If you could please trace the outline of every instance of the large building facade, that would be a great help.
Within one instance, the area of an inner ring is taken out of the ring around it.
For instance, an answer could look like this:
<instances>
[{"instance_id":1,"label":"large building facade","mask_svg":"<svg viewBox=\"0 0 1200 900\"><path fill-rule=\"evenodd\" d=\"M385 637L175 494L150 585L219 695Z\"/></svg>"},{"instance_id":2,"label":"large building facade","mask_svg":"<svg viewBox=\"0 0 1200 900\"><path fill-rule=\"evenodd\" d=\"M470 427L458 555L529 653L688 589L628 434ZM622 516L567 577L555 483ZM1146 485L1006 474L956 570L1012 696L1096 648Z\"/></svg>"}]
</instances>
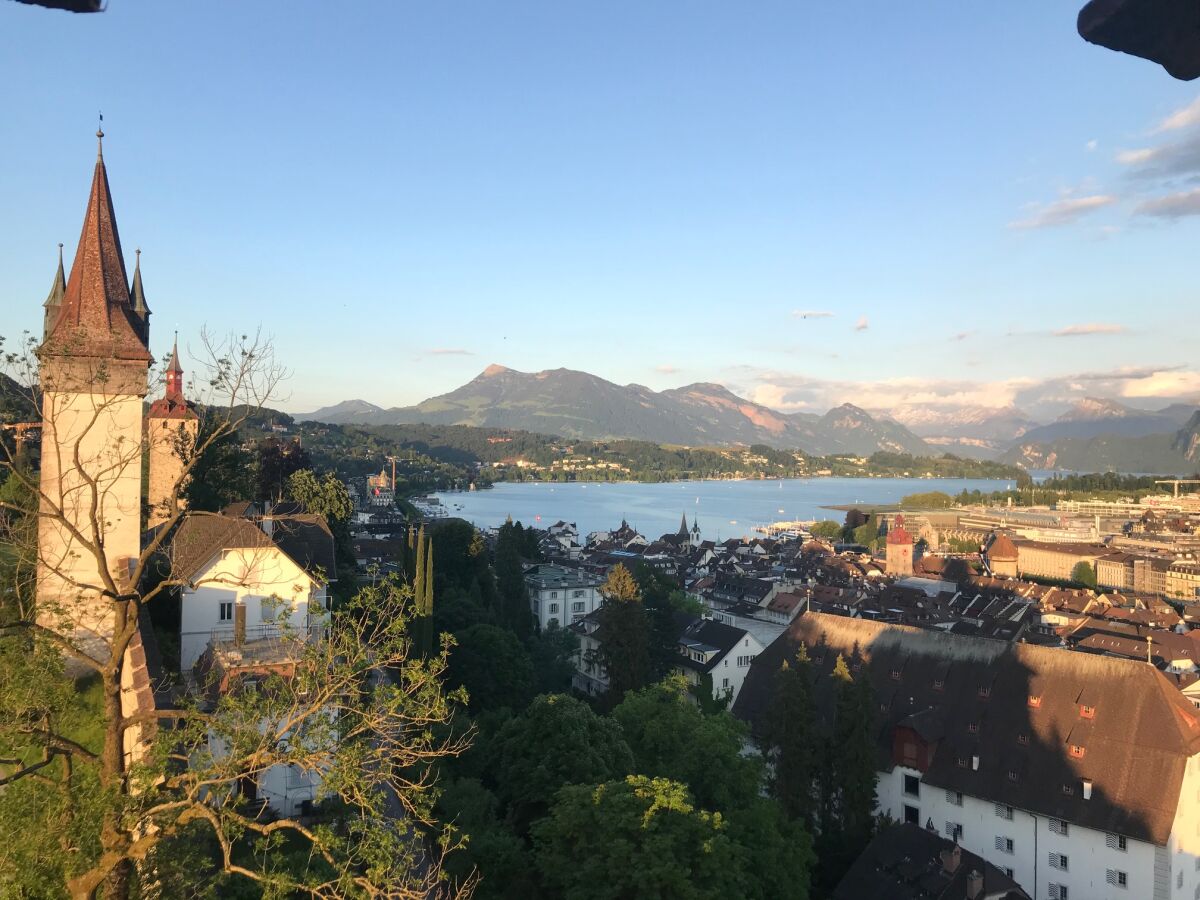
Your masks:
<instances>
[{"instance_id":1,"label":"large building facade","mask_svg":"<svg viewBox=\"0 0 1200 900\"><path fill-rule=\"evenodd\" d=\"M1200 714L1161 672L1145 663L1023 644L1010 644L815 613L803 615L754 661L733 711L759 728L770 705L774 672L805 643L821 699L838 655L849 661L853 676L870 678L878 705L878 811L896 820L915 823L957 840L962 847L1005 870L1034 898L1194 900L1200 896Z\"/></svg>"}]
</instances>

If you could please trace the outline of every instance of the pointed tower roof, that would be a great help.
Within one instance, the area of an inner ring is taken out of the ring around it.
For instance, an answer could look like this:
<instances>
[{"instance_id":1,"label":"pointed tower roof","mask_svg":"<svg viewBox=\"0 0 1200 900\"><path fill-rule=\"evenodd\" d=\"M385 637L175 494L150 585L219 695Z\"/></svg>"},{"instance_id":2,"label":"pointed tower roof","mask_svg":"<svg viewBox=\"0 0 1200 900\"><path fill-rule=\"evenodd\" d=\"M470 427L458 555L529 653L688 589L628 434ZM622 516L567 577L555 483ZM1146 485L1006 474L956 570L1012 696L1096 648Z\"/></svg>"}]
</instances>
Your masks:
<instances>
[{"instance_id":1,"label":"pointed tower roof","mask_svg":"<svg viewBox=\"0 0 1200 900\"><path fill-rule=\"evenodd\" d=\"M140 268L140 248L135 251L135 270L131 290L131 303L133 311L144 319L150 315L145 299Z\"/></svg>"},{"instance_id":2,"label":"pointed tower roof","mask_svg":"<svg viewBox=\"0 0 1200 900\"><path fill-rule=\"evenodd\" d=\"M689 535L689 531L686 519L686 513L683 513L680 529L677 533L678 537L687 538Z\"/></svg>"},{"instance_id":3,"label":"pointed tower roof","mask_svg":"<svg viewBox=\"0 0 1200 900\"><path fill-rule=\"evenodd\" d=\"M58 355L150 361L150 355L131 307L128 284L101 144L94 171L92 186L79 243L64 294L61 311L46 344L50 353ZM104 133L97 131L98 140Z\"/></svg>"},{"instance_id":4,"label":"pointed tower roof","mask_svg":"<svg viewBox=\"0 0 1200 900\"><path fill-rule=\"evenodd\" d=\"M49 295L43 305L47 310L61 306L66 290L66 283L63 262L63 244L58 243L58 266Z\"/></svg>"},{"instance_id":5,"label":"pointed tower roof","mask_svg":"<svg viewBox=\"0 0 1200 900\"><path fill-rule=\"evenodd\" d=\"M173 341L173 346L171 356L167 367L166 372L172 374L181 375L183 371L179 361L177 349L177 331Z\"/></svg>"}]
</instances>

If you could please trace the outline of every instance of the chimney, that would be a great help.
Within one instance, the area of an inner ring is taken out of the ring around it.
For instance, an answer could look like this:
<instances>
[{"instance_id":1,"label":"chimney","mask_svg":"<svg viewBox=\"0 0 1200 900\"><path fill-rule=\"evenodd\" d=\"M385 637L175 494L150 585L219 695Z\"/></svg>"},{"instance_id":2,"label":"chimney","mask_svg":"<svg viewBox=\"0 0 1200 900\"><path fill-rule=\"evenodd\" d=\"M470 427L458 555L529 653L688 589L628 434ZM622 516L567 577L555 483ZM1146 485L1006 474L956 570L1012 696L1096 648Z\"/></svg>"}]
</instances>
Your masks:
<instances>
[{"instance_id":1,"label":"chimney","mask_svg":"<svg viewBox=\"0 0 1200 900\"><path fill-rule=\"evenodd\" d=\"M956 842L951 850L941 850L940 857L943 871L948 875L953 875L957 870L961 862L961 847Z\"/></svg>"},{"instance_id":2,"label":"chimney","mask_svg":"<svg viewBox=\"0 0 1200 900\"><path fill-rule=\"evenodd\" d=\"M984 888L984 878L982 872L973 869L968 875L966 887L966 896L967 900L978 900L982 897Z\"/></svg>"},{"instance_id":3,"label":"chimney","mask_svg":"<svg viewBox=\"0 0 1200 900\"><path fill-rule=\"evenodd\" d=\"M235 615L234 620L234 644L240 647L245 643L246 637L246 606L242 603L235 603L234 610Z\"/></svg>"},{"instance_id":4,"label":"chimney","mask_svg":"<svg viewBox=\"0 0 1200 900\"><path fill-rule=\"evenodd\" d=\"M1082 785L1083 798L1086 800L1090 800L1092 796L1093 786L1092 780L1083 778Z\"/></svg>"},{"instance_id":5,"label":"chimney","mask_svg":"<svg viewBox=\"0 0 1200 900\"><path fill-rule=\"evenodd\" d=\"M971 761L971 767L973 771L978 771L980 762L980 758L978 754L972 756Z\"/></svg>"}]
</instances>

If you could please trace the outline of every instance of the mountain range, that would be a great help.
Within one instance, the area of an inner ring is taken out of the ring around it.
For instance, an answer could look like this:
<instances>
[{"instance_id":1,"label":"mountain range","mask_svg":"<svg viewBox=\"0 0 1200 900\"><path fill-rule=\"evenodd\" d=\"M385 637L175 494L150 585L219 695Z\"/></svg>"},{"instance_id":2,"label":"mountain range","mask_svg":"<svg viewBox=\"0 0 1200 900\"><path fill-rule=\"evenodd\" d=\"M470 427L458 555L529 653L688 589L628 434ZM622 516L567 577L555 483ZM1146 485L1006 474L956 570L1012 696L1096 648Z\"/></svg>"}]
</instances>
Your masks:
<instances>
[{"instance_id":1,"label":"mountain range","mask_svg":"<svg viewBox=\"0 0 1200 900\"><path fill-rule=\"evenodd\" d=\"M862 455L883 451L921 455L955 454L1014 463L1028 467L1094 471L1188 472L1200 465L1200 411L1193 405L1175 404L1156 411L1136 409L1105 398L1083 398L1052 422L1040 423L1017 407L964 406L952 409L915 405L867 411L847 402L822 414L780 412L742 398L717 383L697 383L658 392L637 383L621 386L588 373L562 368L530 374L492 364L466 385L412 406L386 409L363 400L351 400L294 417L333 424L396 424L465 425L518 429L576 439L633 439L690 446L763 444L780 449L801 449L815 455L843 453Z\"/></svg>"},{"instance_id":2,"label":"mountain range","mask_svg":"<svg viewBox=\"0 0 1200 900\"><path fill-rule=\"evenodd\" d=\"M820 415L808 413L784 414L739 397L718 384L698 383L660 392L635 384L621 386L587 373L562 368L528 374L493 364L464 386L411 407L384 409L357 399L294 417L336 424L456 424L509 428L583 439L636 439L691 446L762 444L777 448L800 448L817 456L835 453L868 454L881 450L925 456L934 451L927 444L900 423L878 419L848 403Z\"/></svg>"}]
</instances>

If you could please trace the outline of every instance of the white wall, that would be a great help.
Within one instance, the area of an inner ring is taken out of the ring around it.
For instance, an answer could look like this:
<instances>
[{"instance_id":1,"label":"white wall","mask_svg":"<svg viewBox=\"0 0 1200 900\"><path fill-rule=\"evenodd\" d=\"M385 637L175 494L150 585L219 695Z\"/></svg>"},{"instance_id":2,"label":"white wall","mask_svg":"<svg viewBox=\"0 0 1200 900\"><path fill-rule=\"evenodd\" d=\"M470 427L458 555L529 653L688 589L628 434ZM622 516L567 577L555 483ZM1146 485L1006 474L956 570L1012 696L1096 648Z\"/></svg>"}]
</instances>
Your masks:
<instances>
[{"instance_id":1,"label":"white wall","mask_svg":"<svg viewBox=\"0 0 1200 900\"><path fill-rule=\"evenodd\" d=\"M537 591L529 589L531 610L539 628L544 631L550 627L551 620L557 620L558 628L566 627L586 615L594 611L601 603L597 588L593 586L569 586L548 588ZM575 610L573 605L583 603L583 610Z\"/></svg>"},{"instance_id":2,"label":"white wall","mask_svg":"<svg viewBox=\"0 0 1200 900\"><path fill-rule=\"evenodd\" d=\"M315 620L324 617L325 587L315 583L310 576L277 547L226 550L214 557L194 580L195 588L184 590L181 598L180 670L189 671L207 646L215 629L233 636L234 620L220 621L220 602L228 602L246 605L247 638L252 639L263 630L258 626L271 625L285 609L287 627L301 633L308 628L310 606ZM273 596L283 601L278 608L272 609Z\"/></svg>"},{"instance_id":3,"label":"white wall","mask_svg":"<svg viewBox=\"0 0 1200 900\"><path fill-rule=\"evenodd\" d=\"M1000 868L1013 870L1013 877L1036 900L1048 898L1050 883L1066 885L1069 897L1091 900L1148 900L1159 896L1155 891L1155 845L1126 837L1126 851L1108 847L1106 833L1068 823L1067 836L1051 832L1049 817L1014 808L1011 821L996 814L996 803L963 794L961 807L948 798L946 790L921 782L917 798L903 794L904 775L921 776L918 770L897 766L891 773L880 772L877 793L880 811L903 822L905 804L919 809L919 823L923 828L931 818L940 836L947 837L946 822L962 825L960 845ZM1192 857L1188 855L1184 892L1173 893L1172 898L1193 897L1187 887L1195 884ZM1124 888L1107 884L1107 870L1125 871L1128 885ZM1064 872L1049 865L1050 852L1068 856L1068 870ZM997 837L1013 839L1013 853L995 847ZM1191 822L1200 820L1193 809Z\"/></svg>"},{"instance_id":4,"label":"white wall","mask_svg":"<svg viewBox=\"0 0 1200 900\"><path fill-rule=\"evenodd\" d=\"M730 707L736 700L749 670L751 660L746 658L756 656L762 652L762 646L752 635L746 634L739 643L724 656L711 671L713 679L713 691L715 699L729 694Z\"/></svg>"}]
</instances>

